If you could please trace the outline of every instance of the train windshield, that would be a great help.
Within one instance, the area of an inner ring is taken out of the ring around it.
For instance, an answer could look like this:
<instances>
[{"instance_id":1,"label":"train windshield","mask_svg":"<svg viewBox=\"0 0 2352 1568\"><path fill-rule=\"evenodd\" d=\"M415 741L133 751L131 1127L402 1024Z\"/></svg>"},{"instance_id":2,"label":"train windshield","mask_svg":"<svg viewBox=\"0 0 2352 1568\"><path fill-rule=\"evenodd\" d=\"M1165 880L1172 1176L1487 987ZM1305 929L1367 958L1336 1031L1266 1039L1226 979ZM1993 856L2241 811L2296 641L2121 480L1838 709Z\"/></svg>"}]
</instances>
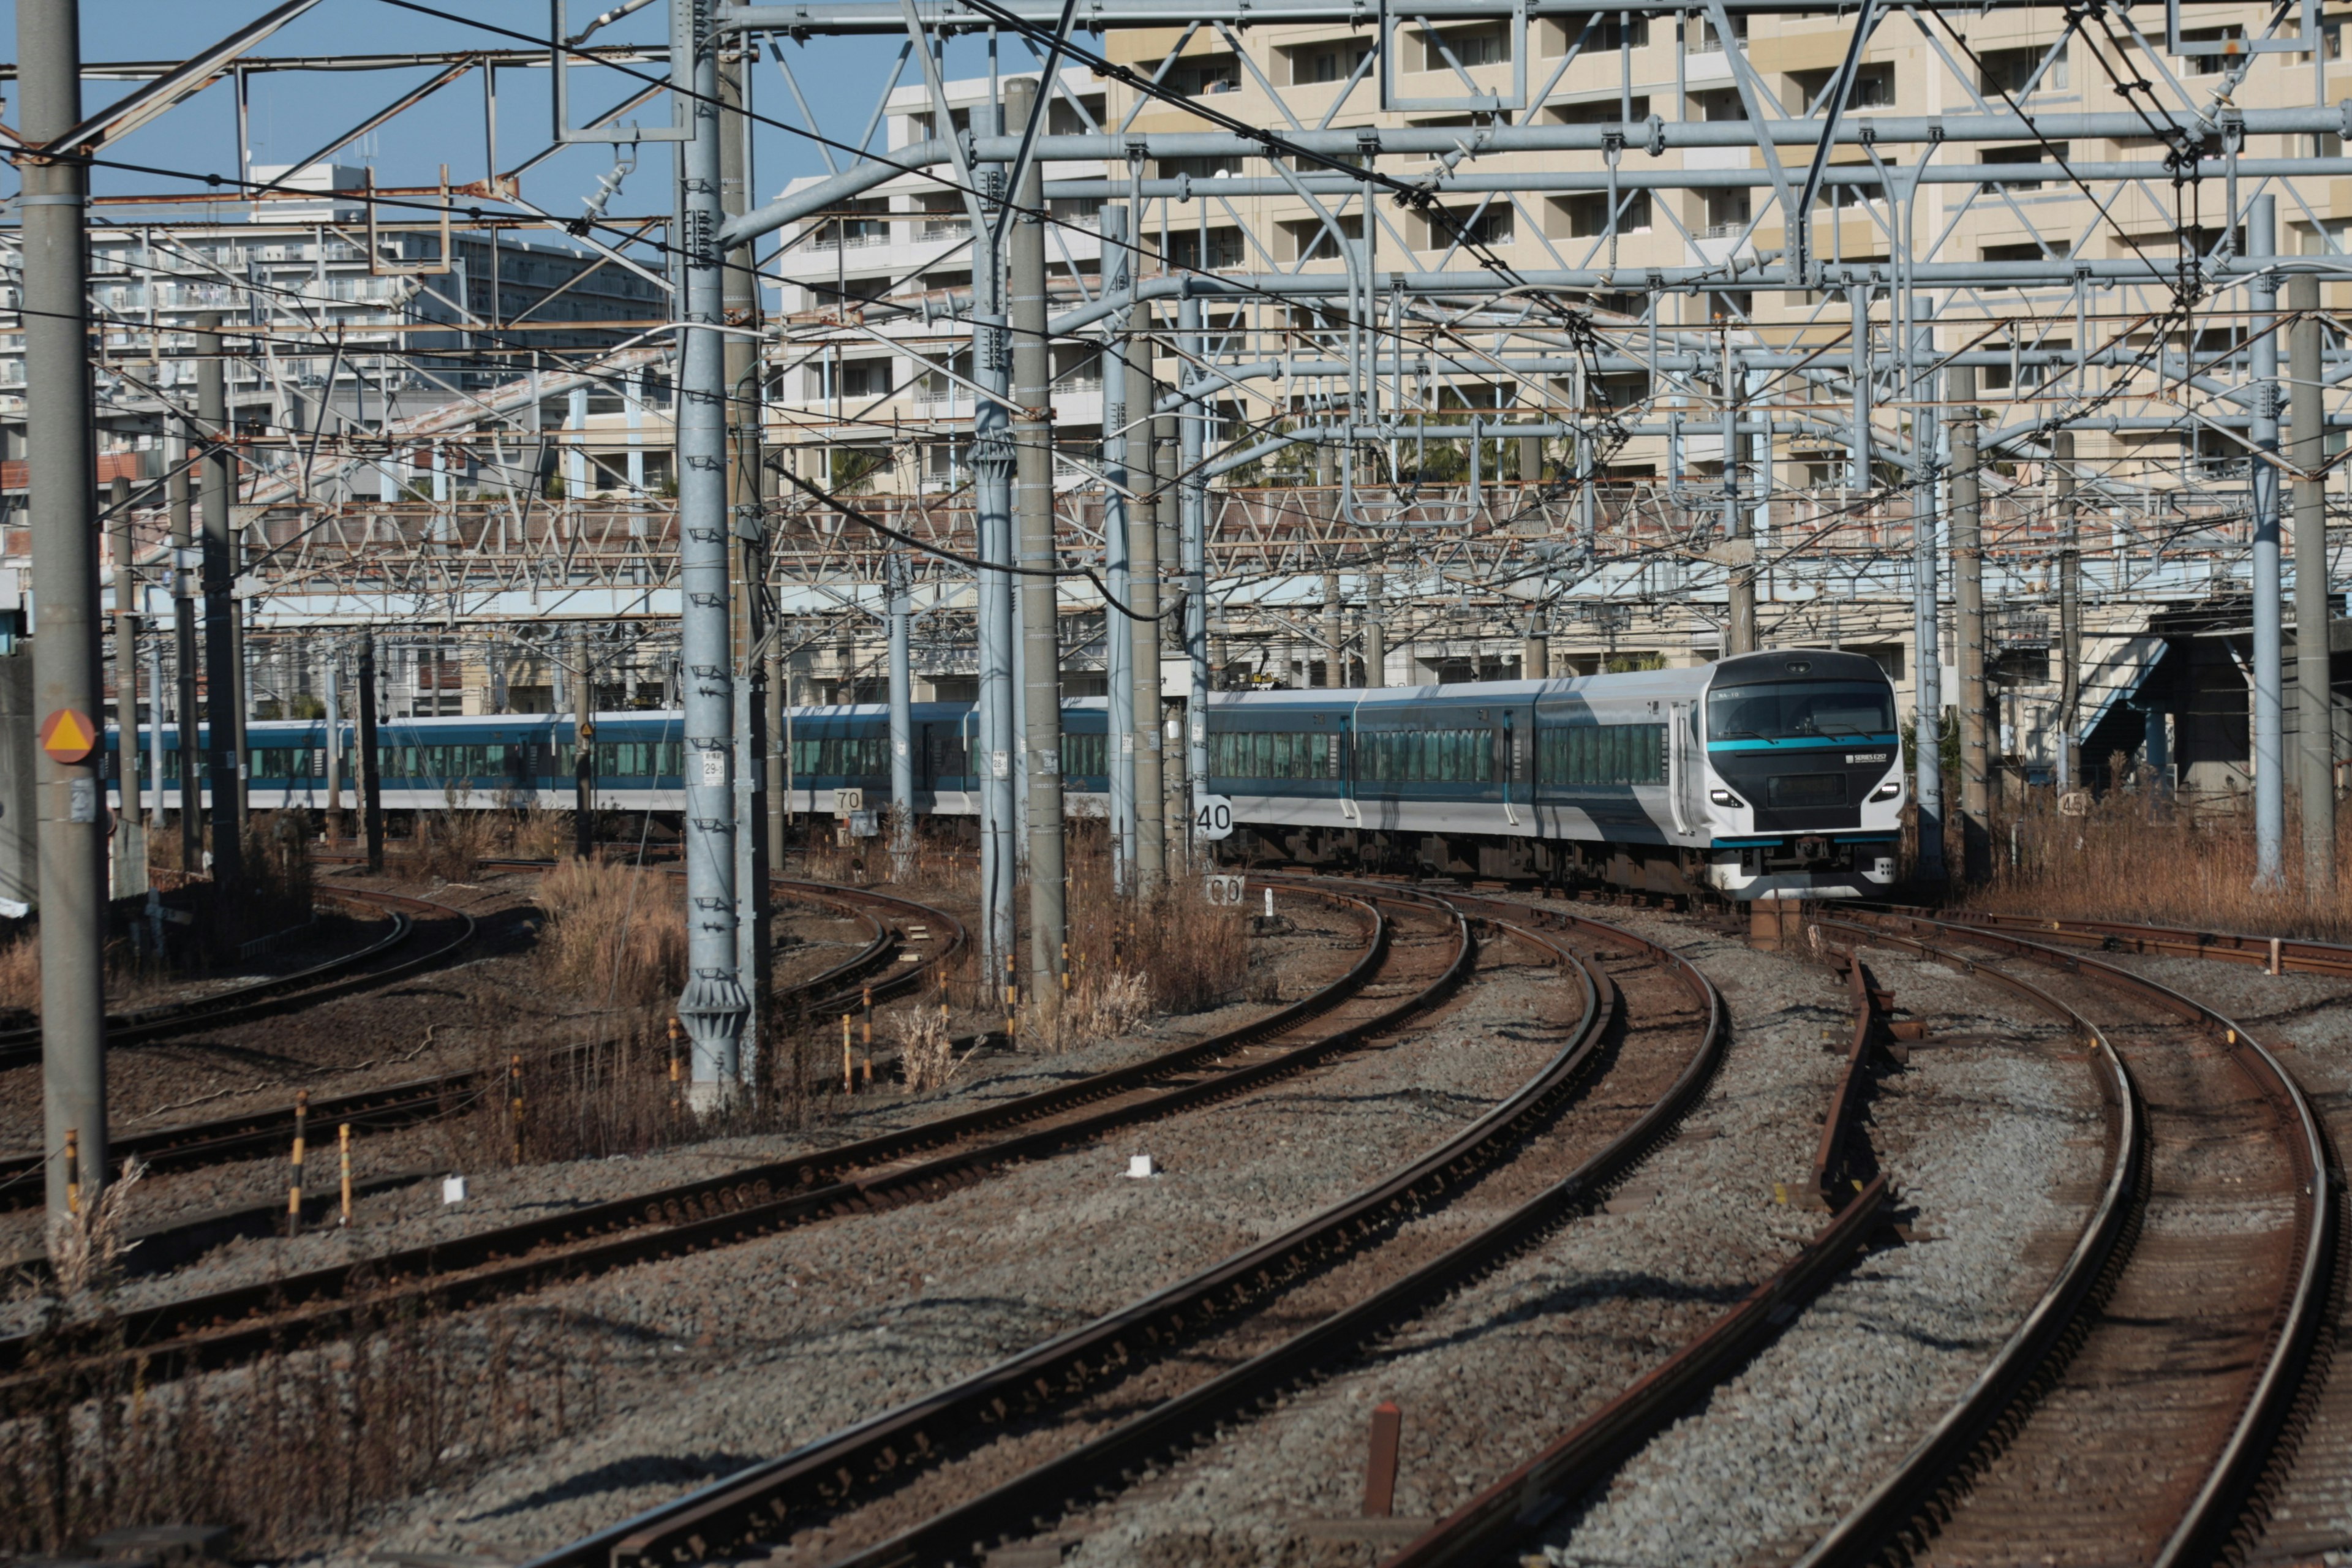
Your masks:
<instances>
[{"instance_id":1,"label":"train windshield","mask_svg":"<svg viewBox=\"0 0 2352 1568\"><path fill-rule=\"evenodd\" d=\"M1883 683L1825 681L1803 681L1735 687L1711 692L1706 702L1709 742L1763 742L1876 739L1891 734L1895 728L1892 687Z\"/></svg>"}]
</instances>

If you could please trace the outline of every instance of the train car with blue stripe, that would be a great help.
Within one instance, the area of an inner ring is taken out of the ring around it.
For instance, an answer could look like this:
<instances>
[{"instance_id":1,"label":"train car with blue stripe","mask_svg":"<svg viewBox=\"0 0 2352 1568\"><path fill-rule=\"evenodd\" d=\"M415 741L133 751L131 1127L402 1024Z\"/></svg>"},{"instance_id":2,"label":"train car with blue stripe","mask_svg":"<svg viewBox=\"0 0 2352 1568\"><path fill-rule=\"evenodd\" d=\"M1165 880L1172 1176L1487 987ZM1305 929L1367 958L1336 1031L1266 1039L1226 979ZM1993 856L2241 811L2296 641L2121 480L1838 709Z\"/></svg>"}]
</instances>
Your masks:
<instances>
[{"instance_id":1,"label":"train car with blue stripe","mask_svg":"<svg viewBox=\"0 0 2352 1568\"><path fill-rule=\"evenodd\" d=\"M1409 688L1223 694L1211 698L1207 727L1210 791L1231 799L1240 852L1300 863L1607 884L1657 891L1719 894L1735 900L1873 896L1893 887L1904 790L1893 687L1874 659L1843 653L1804 651L1743 656L1686 669Z\"/></svg>"},{"instance_id":2,"label":"train car with blue stripe","mask_svg":"<svg viewBox=\"0 0 2352 1568\"><path fill-rule=\"evenodd\" d=\"M1210 792L1230 798L1238 832L1228 852L1306 864L1570 881L1742 899L1871 896L1893 887L1905 788L1892 684L1872 658L1837 652L1793 651L1748 655L1687 668L1521 681L1213 695L1205 723ZM378 731L383 805L389 812L572 805L572 721L557 715L390 720ZM863 704L793 709L787 735L792 810L830 816L837 790L861 790L869 807L887 803L891 787L887 708ZM601 714L593 721L599 808L675 816L684 809L682 716L672 710ZM919 816L974 817L984 756L971 703L915 704L908 743ZM320 721L256 722L247 727L248 795L255 809L325 806L327 728ZM1104 815L1110 751L1105 699L1066 701L1060 763L1072 815ZM165 805L177 805L177 736L163 728ZM343 777L351 790L351 724L342 724Z\"/></svg>"}]
</instances>

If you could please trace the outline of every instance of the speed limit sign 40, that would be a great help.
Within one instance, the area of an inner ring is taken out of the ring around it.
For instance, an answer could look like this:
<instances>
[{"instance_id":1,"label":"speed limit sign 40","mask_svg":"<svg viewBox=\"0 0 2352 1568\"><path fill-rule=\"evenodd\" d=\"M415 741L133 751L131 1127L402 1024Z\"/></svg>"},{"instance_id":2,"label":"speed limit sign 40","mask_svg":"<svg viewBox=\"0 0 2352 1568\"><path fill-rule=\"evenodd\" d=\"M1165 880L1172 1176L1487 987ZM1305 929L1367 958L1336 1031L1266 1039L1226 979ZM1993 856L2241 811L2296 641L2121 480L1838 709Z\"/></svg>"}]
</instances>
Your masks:
<instances>
[{"instance_id":1,"label":"speed limit sign 40","mask_svg":"<svg viewBox=\"0 0 2352 1568\"><path fill-rule=\"evenodd\" d=\"M1208 841L1221 841L1230 837L1234 823L1231 799L1221 795L1209 795L1197 797L1193 819L1194 834L1198 838Z\"/></svg>"}]
</instances>

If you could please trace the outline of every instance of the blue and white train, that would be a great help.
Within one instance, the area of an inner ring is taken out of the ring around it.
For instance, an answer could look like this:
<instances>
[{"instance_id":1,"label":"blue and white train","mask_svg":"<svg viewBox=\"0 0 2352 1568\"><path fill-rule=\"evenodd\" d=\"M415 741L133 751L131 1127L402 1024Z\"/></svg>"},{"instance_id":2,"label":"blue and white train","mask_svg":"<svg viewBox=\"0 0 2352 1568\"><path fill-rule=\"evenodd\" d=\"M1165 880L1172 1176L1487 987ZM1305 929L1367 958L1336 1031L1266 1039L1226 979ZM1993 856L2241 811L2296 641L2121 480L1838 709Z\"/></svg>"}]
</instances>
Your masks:
<instances>
[{"instance_id":1,"label":"blue and white train","mask_svg":"<svg viewBox=\"0 0 2352 1568\"><path fill-rule=\"evenodd\" d=\"M1206 713L1210 792L1230 799L1235 828L1226 857L1308 865L1606 883L1632 889L1748 899L1874 896L1894 886L1905 785L1894 689L1874 659L1852 654L1793 650L1742 656L1692 668L1415 688L1217 693ZM572 804L572 722L557 715L391 720L379 728L383 803L388 812ZM795 710L792 728L793 805L801 812L830 813L835 789L859 788L876 804L889 793L887 709L861 704ZM600 714L594 721L597 804L606 810L674 815L683 809L683 744L676 711ZM916 810L949 819L976 815L972 706L926 702L914 707ZM324 723L257 721L248 726L249 798L255 809L325 805ZM1066 702L1063 766L1074 812L1101 815L1107 796L1108 716L1101 698ZM168 725L161 733L166 805L178 802L176 736ZM351 725L344 724L344 780L350 780Z\"/></svg>"}]
</instances>

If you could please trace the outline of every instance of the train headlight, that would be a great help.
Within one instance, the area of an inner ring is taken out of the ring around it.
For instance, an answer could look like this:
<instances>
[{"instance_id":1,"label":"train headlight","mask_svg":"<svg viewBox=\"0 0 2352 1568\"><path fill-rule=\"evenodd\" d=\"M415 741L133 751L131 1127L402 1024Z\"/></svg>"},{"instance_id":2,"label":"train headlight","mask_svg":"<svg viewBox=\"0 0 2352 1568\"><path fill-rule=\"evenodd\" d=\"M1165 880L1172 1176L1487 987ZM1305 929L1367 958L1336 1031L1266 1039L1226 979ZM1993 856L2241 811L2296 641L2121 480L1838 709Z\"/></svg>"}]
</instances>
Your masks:
<instances>
[{"instance_id":1,"label":"train headlight","mask_svg":"<svg viewBox=\"0 0 2352 1568\"><path fill-rule=\"evenodd\" d=\"M1717 787L1709 789L1709 799L1715 805L1736 808L1744 806L1746 803L1727 789Z\"/></svg>"},{"instance_id":2,"label":"train headlight","mask_svg":"<svg viewBox=\"0 0 2352 1568\"><path fill-rule=\"evenodd\" d=\"M1903 784L1900 779L1890 779L1876 788L1869 797L1870 801L1876 802L1899 798L1903 791Z\"/></svg>"}]
</instances>

